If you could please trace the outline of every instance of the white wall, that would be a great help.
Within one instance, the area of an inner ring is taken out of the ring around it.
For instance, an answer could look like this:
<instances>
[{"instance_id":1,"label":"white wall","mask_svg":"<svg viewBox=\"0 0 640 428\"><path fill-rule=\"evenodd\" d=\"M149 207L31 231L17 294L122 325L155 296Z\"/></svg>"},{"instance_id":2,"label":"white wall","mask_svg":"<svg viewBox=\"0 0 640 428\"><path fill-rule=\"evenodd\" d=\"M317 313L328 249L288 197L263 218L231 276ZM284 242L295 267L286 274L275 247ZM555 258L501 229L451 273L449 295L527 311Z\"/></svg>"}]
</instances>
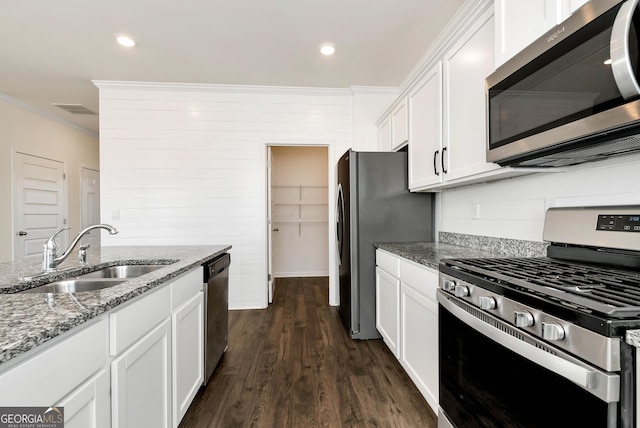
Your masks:
<instances>
[{"instance_id":1,"label":"white wall","mask_svg":"<svg viewBox=\"0 0 640 428\"><path fill-rule=\"evenodd\" d=\"M353 134L353 149L357 151L379 151L379 145L378 130L376 123L385 111L397 97L399 93L399 88L371 87L366 87L356 86L351 88L351 92L353 96L353 121L354 125Z\"/></svg>"},{"instance_id":2,"label":"white wall","mask_svg":"<svg viewBox=\"0 0 640 428\"><path fill-rule=\"evenodd\" d=\"M636 155L575 166L559 172L536 174L499 181L447 190L438 195L438 222L436 230L461 233L538 241L542 241L542 235L545 213L548 206L594 206L640 204L640 188L638 184L640 176L640 156ZM478 204L479 218L473 219L473 204Z\"/></svg>"},{"instance_id":3,"label":"white wall","mask_svg":"<svg viewBox=\"0 0 640 428\"><path fill-rule=\"evenodd\" d=\"M71 126L52 119L22 103L0 94L0 198L3 202L0 206L0 262L12 260L14 229L12 223L12 164L12 154L16 151L64 162L67 175L67 213L71 236L79 231L81 226L81 165L97 169L99 164L98 138L86 130L82 131Z\"/></svg>"},{"instance_id":4,"label":"white wall","mask_svg":"<svg viewBox=\"0 0 640 428\"><path fill-rule=\"evenodd\" d=\"M272 147L272 227L279 229L271 234L272 238L273 273L274 277L328 276L329 272L329 244L333 245L333 235L329 235L328 220L329 209L334 207L328 200L328 151L326 147ZM303 223L295 223L300 219Z\"/></svg>"},{"instance_id":5,"label":"white wall","mask_svg":"<svg viewBox=\"0 0 640 428\"><path fill-rule=\"evenodd\" d=\"M230 308L258 308L267 306L266 267L266 145L327 145L329 149L329 201L334 201L335 163L340 155L352 145L352 98L349 90L311 89L113 82L95 82L100 90L101 213L103 221L112 222L120 231L120 235L104 237L103 245L233 244L230 283ZM335 249L329 245L330 304L338 304ZM330 234L335 235L334 210L329 210Z\"/></svg>"}]
</instances>

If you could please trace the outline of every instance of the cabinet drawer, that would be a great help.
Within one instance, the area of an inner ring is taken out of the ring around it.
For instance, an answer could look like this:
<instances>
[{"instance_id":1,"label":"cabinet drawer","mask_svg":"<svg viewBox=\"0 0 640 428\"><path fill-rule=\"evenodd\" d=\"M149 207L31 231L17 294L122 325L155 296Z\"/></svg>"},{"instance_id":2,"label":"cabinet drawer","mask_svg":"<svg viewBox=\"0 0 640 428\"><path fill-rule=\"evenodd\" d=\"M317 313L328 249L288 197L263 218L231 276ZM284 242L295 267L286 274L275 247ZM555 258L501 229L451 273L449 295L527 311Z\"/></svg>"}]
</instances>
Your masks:
<instances>
[{"instance_id":1,"label":"cabinet drawer","mask_svg":"<svg viewBox=\"0 0 640 428\"><path fill-rule=\"evenodd\" d=\"M4 406L34 406L53 405L95 373L105 366L107 352L107 322L105 317L90 326L69 332L69 337L46 349L36 348L38 354L16 366L0 374L0 402Z\"/></svg>"},{"instance_id":2,"label":"cabinet drawer","mask_svg":"<svg viewBox=\"0 0 640 428\"><path fill-rule=\"evenodd\" d=\"M172 312L191 299L203 290L203 268L199 267L182 275L173 281L171 285L171 302Z\"/></svg>"},{"instance_id":3,"label":"cabinet drawer","mask_svg":"<svg viewBox=\"0 0 640 428\"><path fill-rule=\"evenodd\" d=\"M438 285L438 272L418 264L402 259L400 261L400 278L401 282L410 285L415 290L419 292L432 301L436 303L436 292Z\"/></svg>"},{"instance_id":4,"label":"cabinet drawer","mask_svg":"<svg viewBox=\"0 0 640 428\"><path fill-rule=\"evenodd\" d=\"M162 321L168 319L171 313L171 294L169 286L163 286L160 290L144 293L139 299L122 309L113 312L110 316L110 355L114 356L119 354L151 330Z\"/></svg>"},{"instance_id":5,"label":"cabinet drawer","mask_svg":"<svg viewBox=\"0 0 640 428\"><path fill-rule=\"evenodd\" d=\"M390 274L396 278L399 278L399 258L385 251L381 250L376 250L376 265Z\"/></svg>"}]
</instances>

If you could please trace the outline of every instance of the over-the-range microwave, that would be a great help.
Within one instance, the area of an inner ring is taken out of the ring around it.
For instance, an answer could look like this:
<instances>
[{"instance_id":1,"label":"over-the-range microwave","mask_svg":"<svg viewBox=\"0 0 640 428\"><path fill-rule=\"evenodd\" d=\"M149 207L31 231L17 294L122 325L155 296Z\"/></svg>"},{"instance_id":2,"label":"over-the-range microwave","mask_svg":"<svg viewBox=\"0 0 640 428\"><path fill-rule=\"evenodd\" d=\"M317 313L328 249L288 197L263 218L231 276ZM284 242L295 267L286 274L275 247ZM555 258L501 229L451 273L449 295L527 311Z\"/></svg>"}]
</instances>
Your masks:
<instances>
[{"instance_id":1,"label":"over-the-range microwave","mask_svg":"<svg viewBox=\"0 0 640 428\"><path fill-rule=\"evenodd\" d=\"M640 152L640 87L638 83L640 70L639 48L640 42L640 13L637 0L590 0L566 20L549 31L500 67L486 79L488 120L487 161L505 165L528 167L551 167L566 166L634 152Z\"/></svg>"}]
</instances>

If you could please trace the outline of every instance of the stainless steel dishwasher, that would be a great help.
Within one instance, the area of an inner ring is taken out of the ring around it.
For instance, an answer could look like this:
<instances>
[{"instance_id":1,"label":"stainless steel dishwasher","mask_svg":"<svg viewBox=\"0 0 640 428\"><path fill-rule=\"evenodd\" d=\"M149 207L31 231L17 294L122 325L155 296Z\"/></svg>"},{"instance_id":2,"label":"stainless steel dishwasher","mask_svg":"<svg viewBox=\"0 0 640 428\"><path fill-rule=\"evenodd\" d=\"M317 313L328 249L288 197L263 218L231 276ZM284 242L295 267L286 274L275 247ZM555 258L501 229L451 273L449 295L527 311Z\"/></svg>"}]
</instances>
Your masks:
<instances>
[{"instance_id":1,"label":"stainless steel dishwasher","mask_svg":"<svg viewBox=\"0 0 640 428\"><path fill-rule=\"evenodd\" d=\"M206 304L204 325L205 329L204 380L203 385L206 385L213 372L227 347L228 339L228 270L230 263L230 255L226 253L204 264L204 299Z\"/></svg>"}]
</instances>

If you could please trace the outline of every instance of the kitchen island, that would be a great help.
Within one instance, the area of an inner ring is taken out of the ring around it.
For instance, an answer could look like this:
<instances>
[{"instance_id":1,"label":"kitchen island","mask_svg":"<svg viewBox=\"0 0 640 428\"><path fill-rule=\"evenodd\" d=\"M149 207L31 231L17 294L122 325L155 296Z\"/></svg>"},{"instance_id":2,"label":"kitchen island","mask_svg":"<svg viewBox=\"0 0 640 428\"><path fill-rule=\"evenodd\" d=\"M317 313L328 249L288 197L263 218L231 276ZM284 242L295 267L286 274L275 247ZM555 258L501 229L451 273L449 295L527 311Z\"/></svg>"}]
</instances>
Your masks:
<instances>
[{"instance_id":1,"label":"kitchen island","mask_svg":"<svg viewBox=\"0 0 640 428\"><path fill-rule=\"evenodd\" d=\"M75 261L70 260L61 264L60 270L69 269L60 273L54 273L26 282L19 282L20 277L31 276L40 272L42 260L38 257L16 262L8 262L0 264L0 370L3 364L100 315L201 265L230 249L230 244L209 246L119 246L90 249L87 259L87 266L81 266ZM55 294L53 301L47 301L45 293L22 293L18 292L57 280L75 276L102 268L120 264L159 264L167 266L136 278L131 278L120 284L100 290L69 294Z\"/></svg>"}]
</instances>

